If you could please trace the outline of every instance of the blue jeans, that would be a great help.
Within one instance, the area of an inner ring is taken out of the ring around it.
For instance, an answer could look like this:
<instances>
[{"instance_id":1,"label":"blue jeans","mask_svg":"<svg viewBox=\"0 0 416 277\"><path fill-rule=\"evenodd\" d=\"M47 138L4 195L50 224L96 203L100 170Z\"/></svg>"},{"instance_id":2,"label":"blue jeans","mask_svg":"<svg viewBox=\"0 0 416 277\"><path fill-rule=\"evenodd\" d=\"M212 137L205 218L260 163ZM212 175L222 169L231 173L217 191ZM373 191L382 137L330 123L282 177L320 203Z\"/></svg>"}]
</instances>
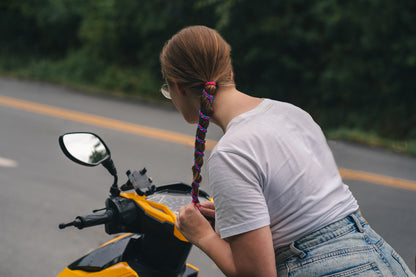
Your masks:
<instances>
[{"instance_id":1,"label":"blue jeans","mask_svg":"<svg viewBox=\"0 0 416 277\"><path fill-rule=\"evenodd\" d=\"M415 276L409 269L403 260L392 247L381 238L368 224L359 211L357 211L349 216L310 234L297 241L293 242L290 246L280 248L276 250L276 263L278 276L325 276L329 277L348 276L362 277L367 276Z\"/></svg>"}]
</instances>

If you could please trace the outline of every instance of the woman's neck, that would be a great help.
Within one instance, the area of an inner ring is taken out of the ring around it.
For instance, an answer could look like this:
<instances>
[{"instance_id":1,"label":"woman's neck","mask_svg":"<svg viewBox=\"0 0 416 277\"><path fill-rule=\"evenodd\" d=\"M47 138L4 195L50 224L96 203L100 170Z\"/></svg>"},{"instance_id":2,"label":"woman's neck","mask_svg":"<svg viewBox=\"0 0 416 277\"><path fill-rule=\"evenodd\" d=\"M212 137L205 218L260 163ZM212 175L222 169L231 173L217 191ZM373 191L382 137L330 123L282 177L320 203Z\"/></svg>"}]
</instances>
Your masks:
<instances>
[{"instance_id":1,"label":"woman's neck","mask_svg":"<svg viewBox=\"0 0 416 277\"><path fill-rule=\"evenodd\" d=\"M231 120L237 116L253 109L262 102L263 99L250 96L239 91L234 87L225 87L216 91L214 102L213 105L214 110L214 114L212 118L212 122L220 127L225 132L228 125Z\"/></svg>"}]
</instances>

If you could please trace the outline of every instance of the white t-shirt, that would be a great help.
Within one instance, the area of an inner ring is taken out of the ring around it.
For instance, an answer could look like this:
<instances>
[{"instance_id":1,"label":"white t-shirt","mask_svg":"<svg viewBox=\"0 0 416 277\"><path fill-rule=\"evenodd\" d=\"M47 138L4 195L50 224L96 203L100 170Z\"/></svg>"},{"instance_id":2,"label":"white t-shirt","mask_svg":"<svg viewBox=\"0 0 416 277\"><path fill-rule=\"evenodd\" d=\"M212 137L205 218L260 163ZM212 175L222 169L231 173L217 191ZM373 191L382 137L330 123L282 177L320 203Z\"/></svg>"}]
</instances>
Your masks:
<instances>
[{"instance_id":1,"label":"white t-shirt","mask_svg":"<svg viewBox=\"0 0 416 277\"><path fill-rule=\"evenodd\" d=\"M214 149L208 161L208 174L216 209L216 227L222 238L228 237L254 230L269 225L272 232L274 248L282 247L312 232L347 216L358 209L358 205L347 186L343 182L340 176L331 151L320 128L306 112L291 104L265 99L255 108L234 118L228 125L225 133Z\"/></svg>"}]
</instances>

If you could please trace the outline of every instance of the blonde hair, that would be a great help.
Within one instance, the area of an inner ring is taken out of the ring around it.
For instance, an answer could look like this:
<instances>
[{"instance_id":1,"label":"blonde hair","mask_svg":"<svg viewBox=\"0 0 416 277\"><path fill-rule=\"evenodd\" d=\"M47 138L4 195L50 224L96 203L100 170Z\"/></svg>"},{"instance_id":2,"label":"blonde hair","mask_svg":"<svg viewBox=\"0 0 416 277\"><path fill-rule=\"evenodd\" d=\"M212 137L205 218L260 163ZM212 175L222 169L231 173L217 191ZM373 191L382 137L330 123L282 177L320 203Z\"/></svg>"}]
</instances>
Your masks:
<instances>
[{"instance_id":1,"label":"blonde hair","mask_svg":"<svg viewBox=\"0 0 416 277\"><path fill-rule=\"evenodd\" d=\"M160 55L161 68L163 76L170 84L173 80L182 87L190 90L200 95L200 112L195 142L194 161L192 168L193 178L192 187L193 199L194 203L198 203L199 183L203 180L200 173L203 163L203 159L205 148L205 141L206 133L209 123L209 119L214 113L212 105L212 99L215 95L217 88L233 85L231 57L230 58L231 46L214 30L204 26L191 26L181 30L170 39L165 45Z\"/></svg>"}]
</instances>

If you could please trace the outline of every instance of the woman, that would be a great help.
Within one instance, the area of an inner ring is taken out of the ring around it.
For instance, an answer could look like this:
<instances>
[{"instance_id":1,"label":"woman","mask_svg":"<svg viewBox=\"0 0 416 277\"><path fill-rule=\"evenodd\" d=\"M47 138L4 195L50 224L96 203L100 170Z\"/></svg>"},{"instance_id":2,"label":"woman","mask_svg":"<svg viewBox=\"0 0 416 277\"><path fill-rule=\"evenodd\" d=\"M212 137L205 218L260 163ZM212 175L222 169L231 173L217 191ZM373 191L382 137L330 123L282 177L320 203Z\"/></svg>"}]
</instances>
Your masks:
<instances>
[{"instance_id":1,"label":"woman","mask_svg":"<svg viewBox=\"0 0 416 277\"><path fill-rule=\"evenodd\" d=\"M374 232L360 214L357 202L341 179L331 152L320 128L306 112L288 103L252 97L237 90L234 83L230 54L231 48L215 30L202 26L192 26L182 30L171 38L165 45L160 56L162 72L168 86L161 91L172 101L188 123L197 124L193 170L193 202L181 208L175 225L188 240L205 252L227 276L332 276L347 276L354 275L371 276L382 272L383 276L403 276L412 275L398 254ZM209 122L216 124L224 130L224 135L213 150L208 160L208 172L215 205L211 203L200 204L197 197L204 157L204 143ZM216 232L211 226L208 219L215 219Z\"/></svg>"}]
</instances>

